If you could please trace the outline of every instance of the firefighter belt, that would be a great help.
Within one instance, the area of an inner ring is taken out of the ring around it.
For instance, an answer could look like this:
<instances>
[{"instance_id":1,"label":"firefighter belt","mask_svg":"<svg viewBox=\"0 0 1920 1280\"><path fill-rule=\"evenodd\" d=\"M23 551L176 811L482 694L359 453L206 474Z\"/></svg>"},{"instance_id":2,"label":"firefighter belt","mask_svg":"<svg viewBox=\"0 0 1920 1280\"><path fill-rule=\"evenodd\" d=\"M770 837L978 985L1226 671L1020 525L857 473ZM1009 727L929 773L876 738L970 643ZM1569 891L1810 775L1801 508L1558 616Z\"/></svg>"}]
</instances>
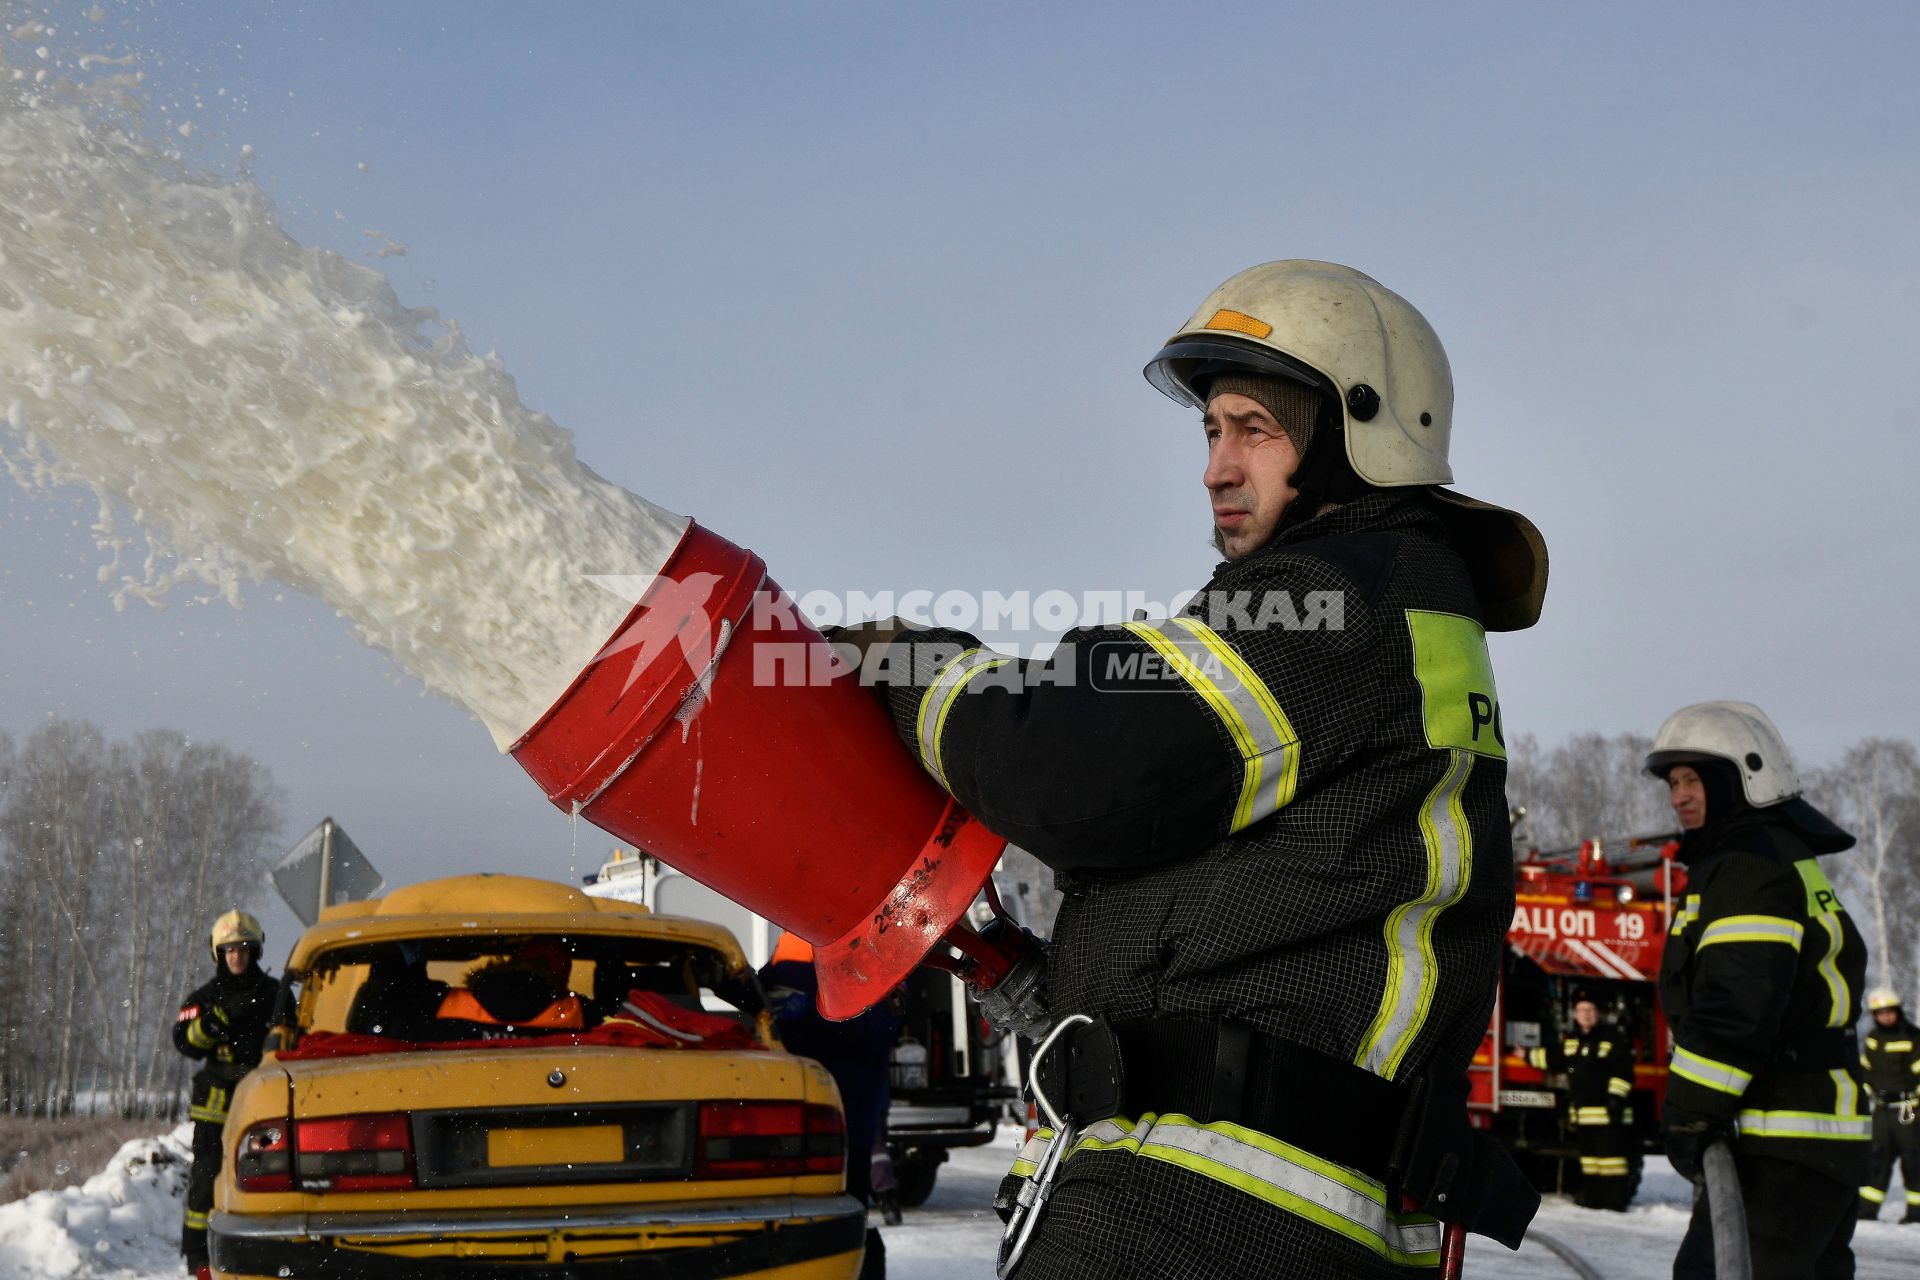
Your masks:
<instances>
[{"instance_id":1,"label":"firefighter belt","mask_svg":"<svg viewBox=\"0 0 1920 1280\"><path fill-rule=\"evenodd\" d=\"M1517 1249L1541 1199L1498 1142L1472 1128L1467 1118L1467 1078L1430 1074L1403 1085L1244 1023L1175 1018L1108 1023L1103 1018L1073 1029L1040 1066L1040 1084L1061 1109L1082 1127L1121 1114L1184 1115L1203 1124L1226 1122L1241 1125L1373 1178L1387 1188L1389 1206L1408 1199L1416 1209Z\"/></svg>"}]
</instances>

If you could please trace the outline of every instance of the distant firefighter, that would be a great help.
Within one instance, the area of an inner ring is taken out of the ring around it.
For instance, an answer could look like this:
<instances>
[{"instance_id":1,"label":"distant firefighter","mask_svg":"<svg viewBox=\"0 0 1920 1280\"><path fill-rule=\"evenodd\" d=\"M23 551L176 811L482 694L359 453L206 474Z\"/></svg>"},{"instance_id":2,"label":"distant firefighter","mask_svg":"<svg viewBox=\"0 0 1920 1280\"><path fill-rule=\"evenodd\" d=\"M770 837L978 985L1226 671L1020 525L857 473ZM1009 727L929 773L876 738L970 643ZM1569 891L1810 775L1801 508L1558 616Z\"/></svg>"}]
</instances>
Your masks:
<instances>
[{"instance_id":1,"label":"distant firefighter","mask_svg":"<svg viewBox=\"0 0 1920 1280\"><path fill-rule=\"evenodd\" d=\"M1624 1211L1630 1202L1634 1185L1633 1116L1631 1105L1634 1061L1630 1039L1618 1026L1601 1020L1597 1000L1582 990L1573 997L1573 1022L1559 1045L1533 1050L1534 1065L1566 1072L1569 1078L1569 1121L1577 1137L1582 1178L1579 1203L1585 1207Z\"/></svg>"},{"instance_id":2,"label":"distant firefighter","mask_svg":"<svg viewBox=\"0 0 1920 1280\"><path fill-rule=\"evenodd\" d=\"M210 1275L207 1236L208 1216L222 1159L221 1138L233 1086L260 1062L280 984L259 967L265 933L254 916L235 908L218 917L211 930L210 946L216 969L211 979L194 990L180 1006L172 1034L177 1051L204 1064L192 1076L189 1115L193 1123L193 1158L186 1197L181 1249L189 1271L203 1280Z\"/></svg>"},{"instance_id":3,"label":"distant firefighter","mask_svg":"<svg viewBox=\"0 0 1920 1280\"><path fill-rule=\"evenodd\" d=\"M1920 1029L1905 1017L1900 996L1884 987L1869 995L1868 1005L1873 1021L1864 1043L1861 1062L1873 1101L1872 1166L1868 1179L1860 1188L1859 1219L1874 1220L1884 1202L1894 1162L1899 1160L1905 1192L1904 1224L1920 1223Z\"/></svg>"}]
</instances>

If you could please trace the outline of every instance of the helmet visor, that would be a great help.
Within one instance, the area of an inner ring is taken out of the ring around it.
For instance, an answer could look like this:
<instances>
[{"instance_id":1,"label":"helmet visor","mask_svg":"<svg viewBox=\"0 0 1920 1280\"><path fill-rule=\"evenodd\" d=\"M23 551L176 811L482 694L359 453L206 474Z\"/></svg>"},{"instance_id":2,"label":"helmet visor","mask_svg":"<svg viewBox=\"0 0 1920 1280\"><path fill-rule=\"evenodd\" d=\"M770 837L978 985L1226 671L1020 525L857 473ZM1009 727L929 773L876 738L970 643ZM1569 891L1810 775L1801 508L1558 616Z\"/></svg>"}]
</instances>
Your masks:
<instances>
[{"instance_id":1,"label":"helmet visor","mask_svg":"<svg viewBox=\"0 0 1920 1280\"><path fill-rule=\"evenodd\" d=\"M1259 345L1226 337L1178 338L1166 345L1143 369L1144 376L1157 389L1178 403L1205 409L1206 398L1194 385L1197 380L1203 383L1223 372L1256 372L1286 377L1323 390L1332 386L1330 380L1306 364Z\"/></svg>"}]
</instances>

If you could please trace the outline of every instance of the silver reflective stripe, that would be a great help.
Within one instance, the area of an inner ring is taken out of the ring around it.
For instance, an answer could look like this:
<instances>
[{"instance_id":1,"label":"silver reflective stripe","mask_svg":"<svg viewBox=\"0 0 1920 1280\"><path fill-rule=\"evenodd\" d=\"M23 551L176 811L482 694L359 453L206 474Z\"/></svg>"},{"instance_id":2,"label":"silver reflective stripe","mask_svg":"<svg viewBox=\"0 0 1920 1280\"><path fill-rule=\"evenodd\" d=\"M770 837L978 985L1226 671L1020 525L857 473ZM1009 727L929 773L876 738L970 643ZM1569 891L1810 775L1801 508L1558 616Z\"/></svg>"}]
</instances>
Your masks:
<instances>
[{"instance_id":1,"label":"silver reflective stripe","mask_svg":"<svg viewBox=\"0 0 1920 1280\"><path fill-rule=\"evenodd\" d=\"M1751 1074L1730 1065L1706 1058L1675 1045L1670 1067L1672 1073L1707 1088L1737 1096L1743 1094L1751 1082Z\"/></svg>"},{"instance_id":2,"label":"silver reflective stripe","mask_svg":"<svg viewBox=\"0 0 1920 1280\"><path fill-rule=\"evenodd\" d=\"M1735 1120L1741 1137L1764 1137L1859 1141L1871 1141L1871 1120L1866 1117L1847 1117L1811 1112L1771 1111L1741 1111Z\"/></svg>"},{"instance_id":3,"label":"silver reflective stripe","mask_svg":"<svg viewBox=\"0 0 1920 1280\"><path fill-rule=\"evenodd\" d=\"M1697 945L1702 948L1710 944L1737 942L1774 942L1786 944L1796 950L1801 947L1804 932L1801 924L1783 918L1759 915L1740 915L1717 919L1705 928Z\"/></svg>"},{"instance_id":4,"label":"silver reflective stripe","mask_svg":"<svg viewBox=\"0 0 1920 1280\"><path fill-rule=\"evenodd\" d=\"M1471 832L1459 800L1472 769L1474 756L1456 748L1449 753L1447 769L1421 810L1419 821L1428 861L1426 883L1421 896L1394 909L1384 926L1388 967L1381 1007L1355 1060L1356 1065L1392 1080L1428 1015L1437 978L1437 963L1432 947L1432 935L1439 913L1463 896L1470 876L1472 855Z\"/></svg>"},{"instance_id":5,"label":"silver reflective stripe","mask_svg":"<svg viewBox=\"0 0 1920 1280\"><path fill-rule=\"evenodd\" d=\"M964 651L943 667L921 696L917 720L917 740L923 765L944 788L947 782L940 752L940 737L953 702L968 681L981 672L1006 664L1012 660L975 647Z\"/></svg>"},{"instance_id":6,"label":"silver reflective stripe","mask_svg":"<svg viewBox=\"0 0 1920 1280\"><path fill-rule=\"evenodd\" d=\"M1395 1262L1432 1265L1436 1262L1443 1228L1423 1216L1404 1221L1386 1211L1384 1189L1369 1179L1268 1137L1227 1125L1201 1126L1177 1121L1156 1123L1138 1140L1140 1157L1160 1159L1217 1179L1344 1236Z\"/></svg>"},{"instance_id":7,"label":"silver reflective stripe","mask_svg":"<svg viewBox=\"0 0 1920 1280\"><path fill-rule=\"evenodd\" d=\"M1830 1078L1834 1081L1836 1092L1835 1114L1845 1117L1853 1117L1861 1115L1859 1106L1862 1096L1862 1091L1854 1082L1849 1072L1843 1069L1834 1069L1829 1072Z\"/></svg>"},{"instance_id":8,"label":"silver reflective stripe","mask_svg":"<svg viewBox=\"0 0 1920 1280\"><path fill-rule=\"evenodd\" d=\"M1128 623L1127 629L1157 651L1220 718L1242 756L1243 777L1229 829L1236 832L1264 818L1292 800L1299 773L1298 737L1273 694L1225 639L1197 619L1181 617L1159 625L1142 622Z\"/></svg>"}]
</instances>

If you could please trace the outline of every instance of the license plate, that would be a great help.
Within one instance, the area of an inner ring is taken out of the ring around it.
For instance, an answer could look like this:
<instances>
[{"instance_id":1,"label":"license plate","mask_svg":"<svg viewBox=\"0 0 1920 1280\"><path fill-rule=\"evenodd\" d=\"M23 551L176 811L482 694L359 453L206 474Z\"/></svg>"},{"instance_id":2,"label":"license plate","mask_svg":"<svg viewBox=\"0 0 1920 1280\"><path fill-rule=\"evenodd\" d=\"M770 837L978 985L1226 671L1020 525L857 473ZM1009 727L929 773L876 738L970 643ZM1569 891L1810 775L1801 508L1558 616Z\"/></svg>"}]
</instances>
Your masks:
<instances>
[{"instance_id":1,"label":"license plate","mask_svg":"<svg viewBox=\"0 0 1920 1280\"><path fill-rule=\"evenodd\" d=\"M487 1164L494 1168L620 1163L626 1156L624 1130L618 1124L555 1127L494 1129L487 1132Z\"/></svg>"},{"instance_id":2,"label":"license plate","mask_svg":"<svg viewBox=\"0 0 1920 1280\"><path fill-rule=\"evenodd\" d=\"M1499 1105L1505 1107L1528 1108L1551 1108L1555 1106L1555 1095L1548 1091L1524 1090L1501 1090L1498 1096Z\"/></svg>"}]
</instances>

